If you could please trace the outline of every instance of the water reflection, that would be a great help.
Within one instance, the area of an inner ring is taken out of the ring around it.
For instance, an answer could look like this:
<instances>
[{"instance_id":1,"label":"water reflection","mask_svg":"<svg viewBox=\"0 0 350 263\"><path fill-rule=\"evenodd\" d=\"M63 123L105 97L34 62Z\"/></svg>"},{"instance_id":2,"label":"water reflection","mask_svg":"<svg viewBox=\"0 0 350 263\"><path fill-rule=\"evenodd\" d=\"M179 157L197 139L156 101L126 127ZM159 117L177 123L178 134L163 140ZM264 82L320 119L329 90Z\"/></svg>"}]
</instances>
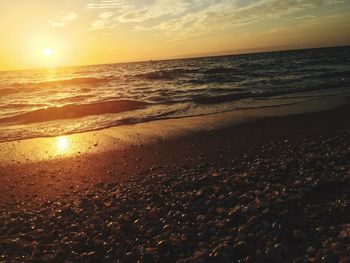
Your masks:
<instances>
[{"instance_id":1,"label":"water reflection","mask_svg":"<svg viewBox=\"0 0 350 263\"><path fill-rule=\"evenodd\" d=\"M56 149L59 154L62 154L68 152L70 147L70 141L67 136L56 137Z\"/></svg>"},{"instance_id":2,"label":"water reflection","mask_svg":"<svg viewBox=\"0 0 350 263\"><path fill-rule=\"evenodd\" d=\"M39 138L17 141L6 142L0 143L0 180L1 178L1 164L5 163L7 164L31 162L35 162L52 159L76 157L82 157L89 153L95 153L103 150L104 151L110 150L110 147L114 148L116 144L109 143L103 148L103 141L107 140L102 136L95 136L95 132L86 132L88 133L83 133L67 135L62 135L57 137Z\"/></svg>"}]
</instances>

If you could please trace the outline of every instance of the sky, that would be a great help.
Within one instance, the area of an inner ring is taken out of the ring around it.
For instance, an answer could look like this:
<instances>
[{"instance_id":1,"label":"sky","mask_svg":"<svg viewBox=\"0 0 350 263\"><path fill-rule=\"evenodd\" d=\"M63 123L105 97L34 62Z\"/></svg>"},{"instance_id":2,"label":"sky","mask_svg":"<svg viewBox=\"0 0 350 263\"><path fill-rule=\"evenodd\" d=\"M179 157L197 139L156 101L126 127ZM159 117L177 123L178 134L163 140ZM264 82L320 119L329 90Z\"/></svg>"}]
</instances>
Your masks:
<instances>
[{"instance_id":1,"label":"sky","mask_svg":"<svg viewBox=\"0 0 350 263\"><path fill-rule=\"evenodd\" d=\"M350 0L143 0L0 0L0 70L9 70L41 67L85 65L149 60L246 52L346 45L350 45Z\"/></svg>"}]
</instances>

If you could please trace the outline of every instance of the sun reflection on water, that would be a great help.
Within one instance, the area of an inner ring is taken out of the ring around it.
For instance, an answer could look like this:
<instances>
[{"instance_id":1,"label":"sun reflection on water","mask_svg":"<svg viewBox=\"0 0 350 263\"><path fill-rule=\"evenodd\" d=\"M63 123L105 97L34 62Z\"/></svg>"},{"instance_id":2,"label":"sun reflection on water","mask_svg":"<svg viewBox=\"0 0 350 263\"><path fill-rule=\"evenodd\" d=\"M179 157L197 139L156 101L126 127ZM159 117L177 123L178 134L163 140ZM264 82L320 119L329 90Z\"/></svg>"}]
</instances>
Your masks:
<instances>
[{"instance_id":1,"label":"sun reflection on water","mask_svg":"<svg viewBox=\"0 0 350 263\"><path fill-rule=\"evenodd\" d=\"M69 139L65 136L60 136L62 137L57 137L56 140L56 148L58 153L64 153L68 151L69 149L70 144Z\"/></svg>"}]
</instances>

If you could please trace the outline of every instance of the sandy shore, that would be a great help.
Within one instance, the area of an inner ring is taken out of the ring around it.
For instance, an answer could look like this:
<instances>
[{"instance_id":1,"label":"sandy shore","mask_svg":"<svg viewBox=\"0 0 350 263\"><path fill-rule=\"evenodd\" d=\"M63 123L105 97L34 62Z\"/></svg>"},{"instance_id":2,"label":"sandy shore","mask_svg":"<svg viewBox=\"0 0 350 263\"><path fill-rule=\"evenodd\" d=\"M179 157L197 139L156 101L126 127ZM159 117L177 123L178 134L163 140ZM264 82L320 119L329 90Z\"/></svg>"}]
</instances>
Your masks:
<instances>
[{"instance_id":1,"label":"sandy shore","mask_svg":"<svg viewBox=\"0 0 350 263\"><path fill-rule=\"evenodd\" d=\"M125 179L132 175L152 169L167 169L183 165L193 166L203 162L224 163L230 156L257 150L264 144L281 140L302 138L306 136L334 132L348 124L348 98L330 100L330 99L282 107L272 108L243 110L213 115L180 119L164 120L132 125L120 126L104 130L51 138L40 138L4 143L0 143L0 205L17 205L40 204L63 195L70 195L90 188L99 183ZM224 156L223 151L228 152ZM322 109L322 114L318 113Z\"/></svg>"},{"instance_id":2,"label":"sandy shore","mask_svg":"<svg viewBox=\"0 0 350 263\"><path fill-rule=\"evenodd\" d=\"M309 260L331 262L348 262L350 229L349 192L349 150L350 106L344 106L319 112L319 104L309 104L307 114L304 105L276 109L240 111L211 116L152 122L54 138L32 139L1 144L0 189L1 207L0 248L3 261L61 262L65 260L72 262L119 262L134 262L138 260L142 262L231 262L236 259L245 262L303 262Z\"/></svg>"}]
</instances>

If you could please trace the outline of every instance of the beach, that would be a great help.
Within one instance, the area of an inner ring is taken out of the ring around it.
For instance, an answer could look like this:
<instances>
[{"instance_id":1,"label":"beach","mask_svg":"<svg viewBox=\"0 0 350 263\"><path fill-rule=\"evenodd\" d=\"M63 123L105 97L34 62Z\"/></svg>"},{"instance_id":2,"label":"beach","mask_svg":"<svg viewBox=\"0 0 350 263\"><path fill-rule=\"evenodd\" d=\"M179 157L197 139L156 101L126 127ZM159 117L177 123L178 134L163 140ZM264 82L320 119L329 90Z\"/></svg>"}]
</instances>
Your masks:
<instances>
[{"instance_id":1,"label":"beach","mask_svg":"<svg viewBox=\"0 0 350 263\"><path fill-rule=\"evenodd\" d=\"M349 145L350 109L347 96L339 100L327 99L308 104L246 110L196 117L154 121L58 137L31 139L1 143L0 189L1 207L1 260L7 262L29 261L34 262L159 262L306 262L349 262L350 235L349 218Z\"/></svg>"},{"instance_id":2,"label":"beach","mask_svg":"<svg viewBox=\"0 0 350 263\"><path fill-rule=\"evenodd\" d=\"M350 263L350 1L330 0L287 1L269 0L235 0L195 1L139 0L37 1L0 0L0 263L296 263Z\"/></svg>"}]
</instances>

